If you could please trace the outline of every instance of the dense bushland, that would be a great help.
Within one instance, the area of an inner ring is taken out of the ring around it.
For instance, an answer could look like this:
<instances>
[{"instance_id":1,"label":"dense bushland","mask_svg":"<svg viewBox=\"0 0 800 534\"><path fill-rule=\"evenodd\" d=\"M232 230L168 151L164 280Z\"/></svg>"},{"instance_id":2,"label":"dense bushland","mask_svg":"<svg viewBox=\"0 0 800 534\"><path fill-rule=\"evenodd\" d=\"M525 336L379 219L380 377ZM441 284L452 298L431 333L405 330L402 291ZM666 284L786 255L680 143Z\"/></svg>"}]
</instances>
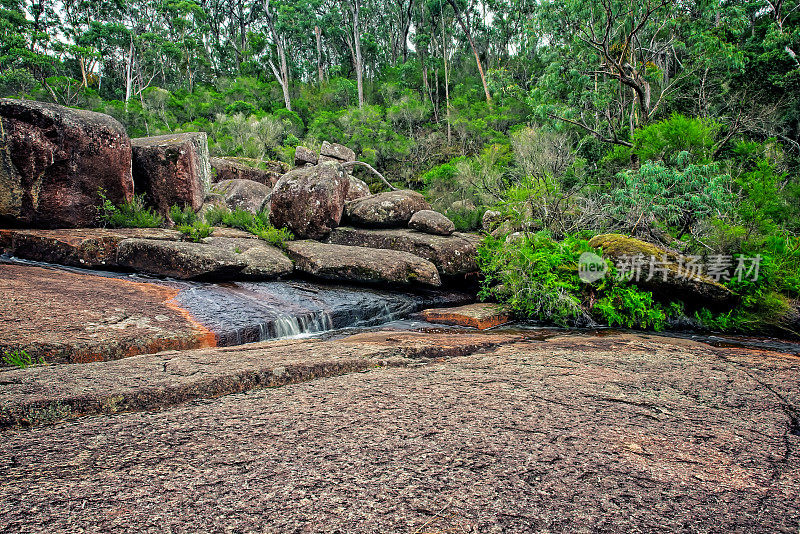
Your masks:
<instances>
[{"instance_id":1,"label":"dense bushland","mask_svg":"<svg viewBox=\"0 0 800 534\"><path fill-rule=\"evenodd\" d=\"M482 252L486 296L508 301L523 315L564 323L598 322L658 328L680 313L715 329L755 330L777 323L800 293L800 8L797 0L780 2L754 0L669 2L665 1L565 0L493 2L400 0L390 4L366 0L283 0L264 3L152 0L63 0L56 5L28 0L0 0L0 96L35 98L112 114L136 137L174 131L207 131L213 154L290 161L297 144L317 148L323 140L345 143L399 186L419 189L462 230L477 230L487 208L499 212ZM689 309L679 302L661 302L633 285L604 281L589 286L575 278L574 261L592 234L611 232L631 235L684 255L763 257L757 281L720 280L741 296L741 305L723 313ZM143 218L135 224L161 224L141 205L105 208L109 217ZM230 213L226 223L281 241L258 217L245 221ZM200 239L205 231L195 220L182 225L190 239Z\"/></svg>"}]
</instances>

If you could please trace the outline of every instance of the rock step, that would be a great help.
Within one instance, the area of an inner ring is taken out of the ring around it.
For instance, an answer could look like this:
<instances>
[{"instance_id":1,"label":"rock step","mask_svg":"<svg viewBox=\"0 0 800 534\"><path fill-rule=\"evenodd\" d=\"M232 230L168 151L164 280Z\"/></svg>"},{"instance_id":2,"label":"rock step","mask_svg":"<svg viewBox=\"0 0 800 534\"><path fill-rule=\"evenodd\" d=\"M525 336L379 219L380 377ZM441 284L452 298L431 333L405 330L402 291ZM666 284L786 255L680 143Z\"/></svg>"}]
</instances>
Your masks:
<instances>
[{"instance_id":1,"label":"rock step","mask_svg":"<svg viewBox=\"0 0 800 534\"><path fill-rule=\"evenodd\" d=\"M481 330L501 325L510 322L512 314L508 308L498 304L488 303L476 303L457 307L428 309L421 312L422 317L429 322L443 324L473 327Z\"/></svg>"},{"instance_id":2,"label":"rock step","mask_svg":"<svg viewBox=\"0 0 800 534\"><path fill-rule=\"evenodd\" d=\"M396 284L430 286L436 287L441 285L440 277L435 265L427 260L406 252L374 248L369 248L322 243L308 240L287 243L287 253L295 263L295 270L323 279L367 283L379 283L386 282Z\"/></svg>"},{"instance_id":3,"label":"rock step","mask_svg":"<svg viewBox=\"0 0 800 534\"><path fill-rule=\"evenodd\" d=\"M163 353L79 366L55 365L2 372L4 386L0 393L0 427L43 424L84 415L125 411L158 409L196 399L209 398L261 388L278 386L380 367L413 365L425 360L462 356L520 340L520 336L474 334L428 334L409 332L373 332L330 341L306 340L271 341L236 347Z\"/></svg>"},{"instance_id":4,"label":"rock step","mask_svg":"<svg viewBox=\"0 0 800 534\"><path fill-rule=\"evenodd\" d=\"M82 228L54 230L0 230L0 248L19 258L71 266L100 269L125 269L161 276L168 276L182 279L223 278L269 279L291 273L293 269L291 262L280 250L239 230L224 228L215 229L211 238L202 243L184 242L180 232L166 229L106 229Z\"/></svg>"},{"instance_id":5,"label":"rock step","mask_svg":"<svg viewBox=\"0 0 800 534\"><path fill-rule=\"evenodd\" d=\"M80 363L121 358L171 349L190 349L216 345L216 335L200 324L174 302L178 290L166 286L49 268L15 264L0 264L0 347L0 351L26 350L33 358L58 363Z\"/></svg>"},{"instance_id":6,"label":"rock step","mask_svg":"<svg viewBox=\"0 0 800 534\"><path fill-rule=\"evenodd\" d=\"M445 276L461 276L477 272L477 248L482 238L477 234L454 233L449 236L433 235L407 229L385 229L373 230L348 227L338 227L331 232L326 239L327 243L352 246L395 250L409 253L431 261Z\"/></svg>"}]
</instances>

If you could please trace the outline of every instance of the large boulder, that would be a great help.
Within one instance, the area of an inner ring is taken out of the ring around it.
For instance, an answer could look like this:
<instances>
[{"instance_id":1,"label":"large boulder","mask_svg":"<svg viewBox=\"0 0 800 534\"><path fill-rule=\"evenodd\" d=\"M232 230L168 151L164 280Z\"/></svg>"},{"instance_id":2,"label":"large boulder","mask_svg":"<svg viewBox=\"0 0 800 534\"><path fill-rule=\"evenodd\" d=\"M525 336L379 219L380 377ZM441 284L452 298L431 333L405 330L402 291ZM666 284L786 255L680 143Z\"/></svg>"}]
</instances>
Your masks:
<instances>
[{"instance_id":1,"label":"large boulder","mask_svg":"<svg viewBox=\"0 0 800 534\"><path fill-rule=\"evenodd\" d=\"M119 267L160 276L167 276L182 279L204 279L231 278L247 267L247 262L234 252L208 244L188 242L180 242L135 238L121 241L117 247L117 263Z\"/></svg>"},{"instance_id":2,"label":"large boulder","mask_svg":"<svg viewBox=\"0 0 800 534\"><path fill-rule=\"evenodd\" d=\"M348 220L354 225L368 227L405 227L416 212L431 209L429 205L421 194L410 190L397 190L369 196L348 203L345 209Z\"/></svg>"},{"instance_id":3,"label":"large boulder","mask_svg":"<svg viewBox=\"0 0 800 534\"><path fill-rule=\"evenodd\" d=\"M221 158L215 157L210 159L210 164L211 168L214 172L213 181L220 182L228 180L241 179L255 181L271 188L289 168L285 163L278 161L271 161L264 164L267 168L263 169L257 167L258 162L244 158L235 158L229 157Z\"/></svg>"},{"instance_id":4,"label":"large boulder","mask_svg":"<svg viewBox=\"0 0 800 534\"><path fill-rule=\"evenodd\" d=\"M311 241L295 241L287 243L287 253L295 263L295 269L319 278L364 283L384 283L429 286L441 286L441 281L437 269L431 262L405 252L328 244Z\"/></svg>"},{"instance_id":5,"label":"large boulder","mask_svg":"<svg viewBox=\"0 0 800 534\"><path fill-rule=\"evenodd\" d=\"M316 165L318 162L318 157L316 153L310 149L306 147L302 146L297 146L295 150L294 162L295 166L300 167L307 165Z\"/></svg>"},{"instance_id":6,"label":"large boulder","mask_svg":"<svg viewBox=\"0 0 800 534\"><path fill-rule=\"evenodd\" d=\"M211 177L207 140L205 132L190 132L150 137L132 139L133 157L133 174L137 193L144 193L148 202L161 214L167 216L171 205L189 206L196 211L200 209L209 190Z\"/></svg>"},{"instance_id":7,"label":"large boulder","mask_svg":"<svg viewBox=\"0 0 800 534\"><path fill-rule=\"evenodd\" d=\"M349 180L340 164L325 163L314 166L298 168L287 173L278 182L273 190L270 205L270 222L277 228L285 227L293 232L297 238L321 239L340 223L349 187Z\"/></svg>"},{"instance_id":8,"label":"large boulder","mask_svg":"<svg viewBox=\"0 0 800 534\"><path fill-rule=\"evenodd\" d=\"M653 244L619 234L605 234L596 236L588 242L591 247L601 249L603 255L619 265L640 258L643 262L640 276L632 276L632 283L652 292L657 296L672 300L680 300L690 305L715 309L728 308L736 302L737 295L711 278L702 274L685 275L687 269L682 266L679 255ZM651 258L655 260L659 272L650 277L649 269Z\"/></svg>"},{"instance_id":9,"label":"large boulder","mask_svg":"<svg viewBox=\"0 0 800 534\"><path fill-rule=\"evenodd\" d=\"M431 261L445 276L461 276L477 272L477 248L482 238L476 234L455 233L447 237L422 233L406 229L387 229L371 230L348 227L340 227L333 230L325 240L330 243L352 246L385 249L407 252Z\"/></svg>"},{"instance_id":10,"label":"large boulder","mask_svg":"<svg viewBox=\"0 0 800 534\"><path fill-rule=\"evenodd\" d=\"M258 213L271 191L269 187L261 183L245 179L234 179L218 182L212 186L212 191L222 195L225 201L226 206L231 210L241 209L253 213Z\"/></svg>"},{"instance_id":11,"label":"large boulder","mask_svg":"<svg viewBox=\"0 0 800 534\"><path fill-rule=\"evenodd\" d=\"M319 162L332 161L342 163L356 161L355 153L352 149L340 144L325 142L324 141L321 146Z\"/></svg>"},{"instance_id":12,"label":"large boulder","mask_svg":"<svg viewBox=\"0 0 800 534\"><path fill-rule=\"evenodd\" d=\"M259 239L254 239L246 237L215 237L204 238L203 243L208 244L236 255L247 264L238 277L258 280L269 279L289 274L293 271L293 264L279 249Z\"/></svg>"},{"instance_id":13,"label":"large boulder","mask_svg":"<svg viewBox=\"0 0 800 534\"><path fill-rule=\"evenodd\" d=\"M134 190L131 172L131 144L123 126L110 116L41 102L0 99L0 220L11 224L49 228L94 226L96 220L101 188L109 200L117 204L131 200Z\"/></svg>"},{"instance_id":14,"label":"large boulder","mask_svg":"<svg viewBox=\"0 0 800 534\"><path fill-rule=\"evenodd\" d=\"M415 213L411 218L409 222L409 228L422 232L435 235L450 236L455 230L455 225L451 220L442 214L432 210L422 210Z\"/></svg>"},{"instance_id":15,"label":"large boulder","mask_svg":"<svg viewBox=\"0 0 800 534\"><path fill-rule=\"evenodd\" d=\"M351 175L349 175L349 187L347 195L347 201L351 201L360 199L371 195L372 194L367 184L362 180Z\"/></svg>"}]
</instances>

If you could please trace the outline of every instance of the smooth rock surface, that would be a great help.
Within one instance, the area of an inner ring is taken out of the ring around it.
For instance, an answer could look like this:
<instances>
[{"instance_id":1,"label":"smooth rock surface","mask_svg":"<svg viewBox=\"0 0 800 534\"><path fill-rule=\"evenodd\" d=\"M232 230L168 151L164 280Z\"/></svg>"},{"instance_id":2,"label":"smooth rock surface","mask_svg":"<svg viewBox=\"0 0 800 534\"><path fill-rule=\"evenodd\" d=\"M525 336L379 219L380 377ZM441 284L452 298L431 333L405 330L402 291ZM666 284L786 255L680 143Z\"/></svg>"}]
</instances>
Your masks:
<instances>
[{"instance_id":1,"label":"smooth rock surface","mask_svg":"<svg viewBox=\"0 0 800 534\"><path fill-rule=\"evenodd\" d=\"M324 279L348 281L363 283L385 283L430 286L441 286L441 281L437 269L431 262L406 252L328 244L311 241L296 241L287 243L287 253L294 262L296 270Z\"/></svg>"},{"instance_id":2,"label":"smooth rock surface","mask_svg":"<svg viewBox=\"0 0 800 534\"><path fill-rule=\"evenodd\" d=\"M288 165L282 162L276 161L267 162L267 169L265 170L257 167L258 162L254 160L248 160L247 158L225 157L212 157L210 160L210 165L214 175L213 182L219 182L236 179L242 179L254 181L262 184L271 188L283 174L289 170Z\"/></svg>"},{"instance_id":3,"label":"smooth rock surface","mask_svg":"<svg viewBox=\"0 0 800 534\"><path fill-rule=\"evenodd\" d=\"M234 254L239 259L245 262L246 266L236 278L259 280L270 279L289 274L293 271L293 265L290 259L283 254L281 250L261 240L242 237L235 238L225 237L211 237L203 239L203 243L208 244Z\"/></svg>"},{"instance_id":4,"label":"smooth rock surface","mask_svg":"<svg viewBox=\"0 0 800 534\"><path fill-rule=\"evenodd\" d=\"M0 352L7 350L25 350L35 359L42 358L49 363L79 363L120 358L172 349L185 349L214 346L216 337L175 303L176 289L154 284L55 269L15 264L0 264L0 348ZM52 382L48 387L52 389L57 386Z\"/></svg>"},{"instance_id":5,"label":"smooth rock surface","mask_svg":"<svg viewBox=\"0 0 800 534\"><path fill-rule=\"evenodd\" d=\"M348 221L354 225L366 227L406 227L413 214L422 210L429 210L430 206L421 194L410 190L399 190L376 194L348 203L345 208Z\"/></svg>"},{"instance_id":6,"label":"smooth rock surface","mask_svg":"<svg viewBox=\"0 0 800 534\"><path fill-rule=\"evenodd\" d=\"M267 185L247 179L235 179L231 180L224 180L216 183L212 186L211 190L222 195L226 205L231 211L239 209L255 214L257 214L272 190Z\"/></svg>"},{"instance_id":7,"label":"smooth rock surface","mask_svg":"<svg viewBox=\"0 0 800 534\"><path fill-rule=\"evenodd\" d=\"M441 213L431 210L422 210L415 213L411 218L408 224L409 228L422 232L435 235L450 236L455 230L455 225L451 220Z\"/></svg>"},{"instance_id":8,"label":"smooth rock surface","mask_svg":"<svg viewBox=\"0 0 800 534\"><path fill-rule=\"evenodd\" d=\"M431 261L445 276L458 276L477 272L477 250L481 237L474 234L455 233L450 236L437 236L418 232L407 229L387 229L371 230L348 227L339 227L332 231L325 242L351 246L387 249L407 252Z\"/></svg>"},{"instance_id":9,"label":"smooth rock surface","mask_svg":"<svg viewBox=\"0 0 800 534\"><path fill-rule=\"evenodd\" d=\"M356 160L355 152L351 149L343 145L326 141L323 141L320 151L320 163L326 160L323 158L326 157L341 163L347 162L351 162Z\"/></svg>"},{"instance_id":10,"label":"smooth rock surface","mask_svg":"<svg viewBox=\"0 0 800 534\"><path fill-rule=\"evenodd\" d=\"M0 220L17 225L53 228L95 226L97 218L97 207L101 204L100 189L104 190L107 198L116 205L131 200L134 190L131 168L131 144L123 126L109 115L63 107L58 105L26 100L0 99Z\"/></svg>"},{"instance_id":11,"label":"smooth rock surface","mask_svg":"<svg viewBox=\"0 0 800 534\"><path fill-rule=\"evenodd\" d=\"M340 164L326 163L310 167L298 168L287 173L280 179L273 190L270 205L270 222L277 228L288 228L298 238L321 239L340 223L349 186L349 181Z\"/></svg>"},{"instance_id":12,"label":"smooth rock surface","mask_svg":"<svg viewBox=\"0 0 800 534\"><path fill-rule=\"evenodd\" d=\"M428 309L421 312L422 317L428 322L471 327L482 330L505 324L511 320L511 313L509 309L499 304L487 303L476 303L457 307Z\"/></svg>"},{"instance_id":13,"label":"smooth rock surface","mask_svg":"<svg viewBox=\"0 0 800 534\"><path fill-rule=\"evenodd\" d=\"M237 274L247 267L247 263L235 253L203 243L163 241L148 239L127 239L120 242L117 247L117 262L120 267L146 273L183 279L229 278Z\"/></svg>"},{"instance_id":14,"label":"smooth rock surface","mask_svg":"<svg viewBox=\"0 0 800 534\"><path fill-rule=\"evenodd\" d=\"M189 206L196 211L200 210L209 191L211 174L206 132L190 132L132 139L133 159L133 174L137 194L143 193L150 205L163 215L167 216L172 205Z\"/></svg>"},{"instance_id":15,"label":"smooth rock surface","mask_svg":"<svg viewBox=\"0 0 800 534\"><path fill-rule=\"evenodd\" d=\"M679 299L690 305L715 308L730 306L737 301L737 296L730 290L705 275L693 277L681 276L677 255L655 245L619 234L604 234L596 236L588 242L591 247L602 249L603 255L616 261L628 259L641 254L645 263L643 274L638 281L634 278L633 283L651 291L656 295L671 299ZM657 267L668 269L667 280L663 279L663 274L655 274L651 280L646 280L652 255L658 261L665 261Z\"/></svg>"}]
</instances>

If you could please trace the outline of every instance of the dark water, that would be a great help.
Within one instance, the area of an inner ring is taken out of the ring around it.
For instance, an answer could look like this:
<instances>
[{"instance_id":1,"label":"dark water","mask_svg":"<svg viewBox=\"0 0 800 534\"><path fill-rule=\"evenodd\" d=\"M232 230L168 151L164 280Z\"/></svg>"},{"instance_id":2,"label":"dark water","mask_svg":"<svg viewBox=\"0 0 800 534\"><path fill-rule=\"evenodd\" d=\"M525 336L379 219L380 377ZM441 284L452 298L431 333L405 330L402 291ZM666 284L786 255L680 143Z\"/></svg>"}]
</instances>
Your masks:
<instances>
[{"instance_id":1,"label":"dark water","mask_svg":"<svg viewBox=\"0 0 800 534\"><path fill-rule=\"evenodd\" d=\"M410 292L378 288L291 281L206 283L154 278L136 274L127 274L67 267L0 256L0 262L10 262L133 280L170 286L179 290L176 301L200 322L218 335L218 345L229 346L271 339L314 336L333 339L375 328L427 332L475 332L473 328L429 324L413 314L425 308L460 305L475 300L473 295L457 291L437 290ZM720 347L737 347L776 351L800 356L800 342L764 337L725 335L673 330L654 334L688 339ZM612 336L625 332L644 333L613 328L559 328L533 322L516 322L494 328L491 332L518 334L537 339L568 333L578 333L589 336Z\"/></svg>"}]
</instances>

